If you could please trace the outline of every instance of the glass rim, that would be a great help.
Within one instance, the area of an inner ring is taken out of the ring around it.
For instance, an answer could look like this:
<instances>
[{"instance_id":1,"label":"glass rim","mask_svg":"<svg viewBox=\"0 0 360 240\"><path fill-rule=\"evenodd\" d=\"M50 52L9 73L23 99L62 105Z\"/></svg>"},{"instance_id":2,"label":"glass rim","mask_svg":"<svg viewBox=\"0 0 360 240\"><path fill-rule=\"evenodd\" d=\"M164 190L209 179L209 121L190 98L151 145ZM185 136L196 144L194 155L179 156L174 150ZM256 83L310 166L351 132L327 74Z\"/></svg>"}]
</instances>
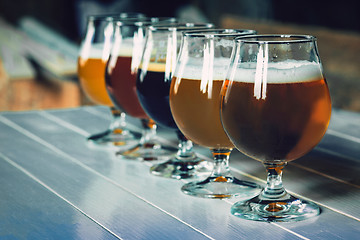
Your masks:
<instances>
[{"instance_id":1,"label":"glass rim","mask_svg":"<svg viewBox=\"0 0 360 240\"><path fill-rule=\"evenodd\" d=\"M277 44L296 43L303 43L316 41L316 37L311 35L301 34L258 34L260 35L255 34L253 35L248 35L236 37L235 40L237 43L256 44ZM270 39L268 40L265 39Z\"/></svg>"},{"instance_id":2,"label":"glass rim","mask_svg":"<svg viewBox=\"0 0 360 240\"><path fill-rule=\"evenodd\" d=\"M142 18L129 18L119 19L115 19L115 22L117 26L139 26L137 27L146 26L150 26L159 23L167 23L166 21L166 20L170 21L168 23L174 23L178 20L174 17L144 17Z\"/></svg>"},{"instance_id":3,"label":"glass rim","mask_svg":"<svg viewBox=\"0 0 360 240\"><path fill-rule=\"evenodd\" d=\"M87 16L87 19L90 20L101 20L110 21L132 19L141 19L146 18L146 15L142 13L134 12L120 12L120 13L102 14L92 14ZM136 17L137 13L139 16ZM128 15L130 16L125 16ZM132 15L133 14L135 15Z\"/></svg>"},{"instance_id":4,"label":"glass rim","mask_svg":"<svg viewBox=\"0 0 360 240\"><path fill-rule=\"evenodd\" d=\"M203 28L205 31L205 29L209 29L215 26L213 23L202 23L182 22L175 22L171 23L162 22L149 26L149 31L168 31L181 30L179 31L186 30L191 30L192 27L195 30Z\"/></svg>"},{"instance_id":5,"label":"glass rim","mask_svg":"<svg viewBox=\"0 0 360 240\"><path fill-rule=\"evenodd\" d=\"M257 33L256 30L248 29L241 29L219 28L217 29L209 29L199 30L185 31L184 30L183 35L187 37L189 36L194 37L204 37L208 38L213 37L238 37L244 35L254 35Z\"/></svg>"}]
</instances>

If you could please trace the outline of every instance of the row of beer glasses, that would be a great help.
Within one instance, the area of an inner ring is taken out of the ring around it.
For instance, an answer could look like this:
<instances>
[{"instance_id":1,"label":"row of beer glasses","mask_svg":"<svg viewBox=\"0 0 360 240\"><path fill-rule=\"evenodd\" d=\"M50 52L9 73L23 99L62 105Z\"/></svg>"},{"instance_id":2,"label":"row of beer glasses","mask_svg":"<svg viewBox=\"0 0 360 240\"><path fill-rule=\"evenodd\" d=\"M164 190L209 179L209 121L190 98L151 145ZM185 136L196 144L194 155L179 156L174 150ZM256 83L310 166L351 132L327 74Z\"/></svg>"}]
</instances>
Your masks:
<instances>
[{"instance_id":1,"label":"row of beer glasses","mask_svg":"<svg viewBox=\"0 0 360 240\"><path fill-rule=\"evenodd\" d=\"M114 43L108 56L105 83L112 103L122 112L142 120L145 131L140 141L134 144L135 135L123 128L120 132L126 132L127 138L121 138L116 145L120 145L118 153L128 158L147 160L169 160L153 165L150 170L153 174L177 179L209 175L205 180L190 182L182 187L183 193L204 198L227 198L236 196L248 201L240 201L232 206L232 213L242 218L261 221L297 221L317 215L320 210L316 204L302 200L288 194L283 187L281 179L282 171L287 162L300 157L312 149L320 140L325 132L330 118L331 104L316 45L316 39L309 36L257 36L255 30L211 29L211 24L187 24L149 21L142 19L116 19ZM229 157L234 145L241 152L255 159L263 162L268 172L267 186L259 195L260 186L251 182L239 180L232 176L229 167ZM177 154L171 158L173 149L154 143L156 124L171 128L178 133L180 142ZM213 169L206 161L199 159L193 151L191 141L211 149L214 159Z\"/></svg>"},{"instance_id":2,"label":"row of beer glasses","mask_svg":"<svg viewBox=\"0 0 360 240\"><path fill-rule=\"evenodd\" d=\"M109 96L117 108L129 115L133 117L141 120L143 131L142 135L137 144L131 146L125 142L123 146L117 153L129 159L136 159L149 161L160 160L164 160L168 159L170 155L173 155L174 149L163 145L159 143L156 138L156 130L157 126L155 121L148 116L141 105L137 95L136 84L136 78L144 47L146 33L146 29L153 24L166 23L170 24L177 21L173 18L145 18L134 20L130 19L115 21L114 42L105 73L105 81Z\"/></svg>"}]
</instances>

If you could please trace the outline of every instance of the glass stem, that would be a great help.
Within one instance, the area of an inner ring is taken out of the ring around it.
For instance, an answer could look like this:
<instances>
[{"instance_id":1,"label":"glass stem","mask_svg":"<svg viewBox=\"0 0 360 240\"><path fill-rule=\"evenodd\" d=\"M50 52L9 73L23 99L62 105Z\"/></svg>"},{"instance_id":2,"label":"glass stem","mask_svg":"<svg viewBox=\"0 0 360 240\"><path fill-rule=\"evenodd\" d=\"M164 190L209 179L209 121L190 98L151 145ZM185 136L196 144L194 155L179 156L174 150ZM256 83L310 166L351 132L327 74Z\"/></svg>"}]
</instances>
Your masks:
<instances>
[{"instance_id":1,"label":"glass stem","mask_svg":"<svg viewBox=\"0 0 360 240\"><path fill-rule=\"evenodd\" d=\"M112 121L109 127L110 130L112 131L116 131L117 133L121 133L124 129L126 127L126 123L125 118L126 114L122 112L114 107L110 107L111 113L113 117Z\"/></svg>"},{"instance_id":2,"label":"glass stem","mask_svg":"<svg viewBox=\"0 0 360 240\"><path fill-rule=\"evenodd\" d=\"M143 127L142 136L140 140L140 144L143 145L150 143L151 140L154 139L154 138L156 134L156 130L157 126L155 122L151 119L141 119L142 127Z\"/></svg>"},{"instance_id":3,"label":"glass stem","mask_svg":"<svg viewBox=\"0 0 360 240\"><path fill-rule=\"evenodd\" d=\"M176 156L177 159L180 160L186 160L195 158L196 156L195 152L193 150L193 145L192 141L188 140L181 132L182 131L177 131L178 141L179 139L178 150Z\"/></svg>"},{"instance_id":4,"label":"glass stem","mask_svg":"<svg viewBox=\"0 0 360 240\"><path fill-rule=\"evenodd\" d=\"M281 198L287 194L283 186L282 181L282 175L283 169L286 165L286 162L271 163L267 163L265 162L264 164L266 168L267 172L267 183L265 188L260 195L264 198L269 199L277 199Z\"/></svg>"},{"instance_id":5,"label":"glass stem","mask_svg":"<svg viewBox=\"0 0 360 240\"><path fill-rule=\"evenodd\" d=\"M229 158L232 151L232 149L212 149L212 153L214 160L214 167L210 177L211 178L215 181L221 182L222 181L228 181L229 179L233 179L233 177L230 171L229 164Z\"/></svg>"}]
</instances>

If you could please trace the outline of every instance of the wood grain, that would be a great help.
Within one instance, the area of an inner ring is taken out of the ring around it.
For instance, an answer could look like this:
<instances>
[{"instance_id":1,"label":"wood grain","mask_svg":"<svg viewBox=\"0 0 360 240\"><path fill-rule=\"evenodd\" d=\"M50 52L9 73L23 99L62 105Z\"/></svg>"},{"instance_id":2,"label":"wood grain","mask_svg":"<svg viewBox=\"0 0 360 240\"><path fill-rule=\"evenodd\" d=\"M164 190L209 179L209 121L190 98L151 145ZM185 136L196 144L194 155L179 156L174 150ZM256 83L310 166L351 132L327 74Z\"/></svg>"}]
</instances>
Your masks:
<instances>
[{"instance_id":1,"label":"wood grain","mask_svg":"<svg viewBox=\"0 0 360 240\"><path fill-rule=\"evenodd\" d=\"M131 161L115 156L114 150L91 147L86 140L87 135L106 129L111 117L108 109L104 107L83 107L81 108L45 111L19 112L0 113L0 164L1 178L11 185L19 185L16 179L27 179L35 187L21 193L14 189L9 192L4 190L0 201L5 201L12 194L22 194L17 203L18 207L35 205L41 214L56 215L55 205L62 205L64 210L58 221L65 221L67 215L76 214L82 217L71 218L74 224L90 221L97 224L101 232L106 232L102 236L114 236L124 239L251 239L259 238L272 239L355 239L360 233L360 214L358 201L360 194L356 177L360 159L349 152L357 153L359 145L350 145L343 158L319 149L340 151L338 135L326 134L328 139L303 158L295 161L284 170L284 185L290 192L316 202L322 207L321 216L303 222L270 224L243 220L232 216L229 211L232 203L239 199L221 200L206 200L185 195L180 190L181 186L191 180L181 181L152 176L149 172L150 163ZM231 157L230 163L233 172L238 178L255 181L263 185L265 178L265 170L261 164L234 151ZM167 143L176 146L176 135L171 131L159 128L158 138ZM80 232L83 239L93 235L82 230L72 233L72 226L63 225L64 231L68 231L70 240ZM335 120L330 124L330 129L347 134L347 125L339 126ZM26 202L26 197L38 193L43 196L42 201ZM206 158L211 159L209 150L196 145L197 152ZM137 119L127 118L129 125L135 130L140 130L140 124ZM334 111L334 118L346 116L348 112ZM352 136L357 138L358 125L354 123ZM55 199L54 206L46 206L48 199ZM3 205L8 212L16 206L10 205ZM3 230L2 234L13 236L13 232ZM44 229L40 229L38 234L50 234ZM25 218L30 218L32 213L24 211ZM38 221L28 229L38 228ZM349 122L359 116L349 116ZM6 226L14 226L7 222Z\"/></svg>"}]
</instances>

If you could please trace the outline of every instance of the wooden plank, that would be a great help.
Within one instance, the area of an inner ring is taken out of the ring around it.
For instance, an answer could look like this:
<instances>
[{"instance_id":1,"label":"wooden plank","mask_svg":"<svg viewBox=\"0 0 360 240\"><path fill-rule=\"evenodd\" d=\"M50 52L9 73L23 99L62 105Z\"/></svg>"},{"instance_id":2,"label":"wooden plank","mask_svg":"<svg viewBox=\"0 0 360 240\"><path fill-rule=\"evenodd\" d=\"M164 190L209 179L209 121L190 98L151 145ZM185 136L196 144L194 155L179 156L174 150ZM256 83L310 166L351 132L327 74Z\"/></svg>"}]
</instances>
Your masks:
<instances>
[{"instance_id":1,"label":"wooden plank","mask_svg":"<svg viewBox=\"0 0 360 240\"><path fill-rule=\"evenodd\" d=\"M360 177L358 174L360 170L360 114L341 110L334 109L332 115L328 131L318 146L311 152L304 157L291 163L290 164L307 169L313 170L325 175L338 181L342 181L347 184L352 185L355 187L360 188Z\"/></svg>"},{"instance_id":2,"label":"wooden plank","mask_svg":"<svg viewBox=\"0 0 360 240\"><path fill-rule=\"evenodd\" d=\"M360 114L356 112L353 112L336 109L332 109L332 116L330 124L330 129L334 130L333 131L328 133L332 135L337 135L334 131L343 133L344 134L356 137L358 139L360 138ZM360 140L355 141L360 142Z\"/></svg>"},{"instance_id":3,"label":"wooden plank","mask_svg":"<svg viewBox=\"0 0 360 240\"><path fill-rule=\"evenodd\" d=\"M111 122L112 116L109 108L100 106L82 106L84 107L69 109L63 109L60 111L57 109L40 112L40 114L47 114L43 117L60 116L62 117L57 119L57 124L69 124L76 128L74 131L80 131L84 136L88 136L94 134L107 130ZM141 132L142 131L140 120L132 118L128 116L126 118L129 123L128 126L132 131ZM79 119L79 115L83 116ZM63 127L69 127L68 125ZM59 121L63 120L63 122Z\"/></svg>"},{"instance_id":4,"label":"wooden plank","mask_svg":"<svg viewBox=\"0 0 360 240\"><path fill-rule=\"evenodd\" d=\"M183 208L181 208L181 213L179 208L173 209L174 207L173 203L181 199L182 206L184 206L184 199L188 199L189 202L186 202L190 205L194 205L194 202L197 202L196 206L192 211L196 212L204 203L213 202L200 199L194 198L186 196L182 196L180 192L173 192L174 181L166 179L156 178L152 180L150 179L145 179L143 184L150 183L163 186L161 188L155 191L151 188L144 188L139 182L138 178L144 177L145 175L140 173L136 174L138 171L133 171L131 175L126 175L127 172L122 172L121 176L125 175L126 176L125 180L121 177L116 175L110 177L119 182L126 183L127 187L131 186L131 189L135 189L138 191L137 194L145 194L147 198L151 196L151 202L156 203L156 206L161 206L163 209L166 205L166 211L171 213L176 216L179 214L185 218L189 218L191 225L200 223L191 221L194 221L194 216L188 216L183 213ZM326 237L331 237L335 235L330 229L336 229L339 224L336 219L342 219L341 223L339 228L347 230L341 234L350 234L346 236L351 236L351 234L358 234L359 233L356 229L358 222L356 219L350 219L345 215L341 213L335 212L330 208L324 208L324 212L322 213L320 217L316 218L315 223L312 222L310 226L308 225L304 224L308 227L303 229L299 226L303 225L298 223L290 224L285 224L288 226L287 231L294 231L302 236L311 237L317 237L321 236ZM314 194L321 197L319 203L324 204L323 197L316 191L308 193L305 192L308 191L307 187L311 185L311 184L315 185L319 182L324 182L323 176L318 176L315 174L310 174L302 170L295 167L289 169L291 170L286 170L286 174L290 171L290 182L286 177L286 184L290 186L289 190L296 189L296 193L306 193L304 196L314 195ZM168 195L174 196L178 196L174 199L167 198L165 204L163 199L159 199L157 196L153 196L153 192L160 192L160 191L172 193ZM260 164L252 160L250 165L260 165L254 169L260 170L255 174L261 179L266 179L259 175L264 175L264 169ZM231 221L226 221L231 223L229 227L241 227L238 224L239 219L233 219L235 217L229 216L227 212L226 214L225 218L229 217ZM352 204L355 209L356 210L356 201L349 199L351 200L345 200L345 208L349 206L348 202L353 203L355 202L355 204ZM310 180L303 185L305 186L300 185L299 179L303 179L304 174L307 176L306 180ZM327 228L323 230L320 236L316 230L317 228L327 226ZM37 129L36 132L41 136L48 135L46 131L42 133L37 132L42 129ZM21 121L21 125L25 127L29 117L28 115L25 122ZM342 186L336 185L336 183L333 190L329 193L335 194L333 191ZM70 154L78 156L82 154L82 150L80 147L80 152ZM93 165L96 171L102 172L102 170ZM70 131L65 134L70 137L73 134ZM233 202L229 201L219 201L221 202L225 202L229 205ZM56 115L57 111L52 111L51 114ZM216 208L219 208L220 203L216 203ZM33 125L27 126L28 129L33 128ZM135 166L140 167L136 164L132 165L131 170ZM355 192L355 199L358 199L358 196ZM308 231L311 226L314 231ZM224 218L223 214L217 213ZM38 122L37 120L33 119L33 122ZM65 137L63 136L59 136L59 139ZM215 208L213 206L207 205L211 208ZM326 221L330 223L329 225L326 225ZM250 223L256 225L261 223ZM57 142L53 138L52 141ZM245 223L250 224L246 220ZM181 186L175 185L176 186L180 188ZM227 206L227 211L228 211L229 206ZM74 138L76 136L73 136L70 138ZM143 169L139 172L146 170ZM60 112L64 114L64 111ZM59 114L60 117L63 114ZM82 119L81 117L76 119ZM71 122L72 125L75 122ZM94 153L93 149L91 153ZM334 204L337 204L336 200ZM210 217L204 217L207 219ZM48 123L47 125L52 125ZM84 144L84 149L86 146ZM71 150L66 150L67 152ZM231 222L233 220L236 222ZM343 203L344 201L340 201ZM81 125L85 126L84 124Z\"/></svg>"},{"instance_id":5,"label":"wooden plank","mask_svg":"<svg viewBox=\"0 0 360 240\"><path fill-rule=\"evenodd\" d=\"M114 233L125 239L139 239L152 238L157 239L163 236L170 238L176 239L179 233L185 238L208 239L206 235L187 225L180 222L162 210L149 204L144 203L144 199L139 198L128 189L112 183L104 176L90 170L84 165L76 163L75 159L68 158L59 151L41 144L36 141L29 141L30 134L24 136L21 132L5 126L2 123L0 127L4 129L0 141L5 143L1 145L0 151L6 156L28 171L57 192L64 198L68 199L72 204L78 206L79 209ZM118 174L124 167L113 168L111 164L101 163L102 169L109 175ZM54 134L61 134L61 128L54 126L48 125L45 127L50 137ZM16 148L13 143L4 141L4 135L12 136L17 140ZM101 158L95 159L91 159L91 153L87 162L97 161ZM65 139L58 144L63 144L70 139ZM3 123L10 124L7 120L2 119ZM19 148L26 151L14 151ZM107 156L102 152L102 158ZM153 226L162 226L160 229ZM30 119L30 123L35 124Z\"/></svg>"},{"instance_id":6,"label":"wooden plank","mask_svg":"<svg viewBox=\"0 0 360 240\"><path fill-rule=\"evenodd\" d=\"M300 171L303 176L307 176L310 172L315 177L321 176L319 181L330 181L329 185L332 186L334 181L340 185L335 184L334 187L325 189L324 194L331 189L338 188L344 191L337 196L339 196L350 191L350 195L358 196L359 181L360 159L350 156L360 156L360 148L357 143L335 137L330 134L326 134L324 140L320 143L318 147L302 158L289 163L290 166L295 167L296 171ZM255 161L243 155L235 149L231 157L230 165L234 167L234 170L241 169L250 175L255 176L254 180L266 180L265 171L262 165ZM355 120L359 118L359 114L344 111L334 110L329 130L336 129L339 131L346 128L347 124L340 128L337 123L346 116L347 122L352 124L352 134L356 134L358 129L360 129L360 123ZM355 216L359 218L359 211L356 210L357 205L352 204L357 201L348 200L349 205L354 207L348 210L344 205L340 205L340 210L351 213L355 210ZM206 157L210 157L209 151L205 150L201 147L195 148ZM287 167L285 170L285 180L291 176ZM341 155L333 155L331 151L335 151ZM299 180L293 178L294 184ZM304 192L298 194L306 194ZM342 185L345 184L345 189Z\"/></svg>"},{"instance_id":7,"label":"wooden plank","mask_svg":"<svg viewBox=\"0 0 360 240\"><path fill-rule=\"evenodd\" d=\"M259 223L255 225L251 222L241 220L229 214L230 203L223 201L214 201L195 198L184 195L179 189L184 182L156 177L149 174L148 166L139 162L125 161L118 158L106 151L98 149L89 149L82 135L54 124L49 120L42 117L35 112L24 114L7 114L5 119L11 119L11 123L15 123L18 129L18 133L11 133L19 138L32 136L26 129L37 135L32 137L34 146L21 146L25 149L34 148L41 162L46 168L57 169L48 174L52 176L43 176L45 169L33 169L35 164L21 163L26 164L26 168L36 171L36 175L46 178L47 183L57 188L73 201L82 206L83 210L93 216L114 232L122 233L130 230L126 228L119 228L117 224L125 224L129 227L135 224L140 229L152 227L152 231L146 230L150 237L161 236L165 238L180 236L185 239L187 234L196 234L213 238L244 238L248 236L259 237L268 237L268 232L272 232L272 238L285 237L289 239L298 239L298 235L286 229L280 228L273 224ZM62 177L54 182L54 176L60 175L57 171L67 171L62 173ZM126 206L129 210L119 213L125 206L125 201L131 206ZM52 161L44 160L50 158L45 156L50 149ZM9 154L13 151L7 147L1 150ZM104 211L111 215L106 218L99 213ZM85 199L86 203L78 203L77 198ZM86 179L86 175L96 175L97 177ZM158 210L149 215L149 208ZM87 186L92 182L101 182L91 186ZM29 140L25 139L23 144L28 144ZM27 136L17 136L20 132ZM260 226L264 231L256 231ZM70 189L65 185L71 185ZM82 119L80 115L78 119Z\"/></svg>"},{"instance_id":8,"label":"wooden plank","mask_svg":"<svg viewBox=\"0 0 360 240\"><path fill-rule=\"evenodd\" d=\"M331 209L332 208L345 214L349 214L355 218L360 219L359 203L356 199L360 199L360 188L355 184L349 184L358 179L358 171L352 169L352 165L341 164L341 159L338 158L327 154L325 156L320 152L314 150L302 158L289 163L285 169L283 177L284 185L288 191L313 200ZM255 179L261 179L265 184L266 177L265 170L261 163L253 160L236 151L234 151L230 159L230 165L234 170L238 169L255 177ZM316 162L320 162L324 165L320 165ZM337 174L330 174L335 172Z\"/></svg>"},{"instance_id":9,"label":"wooden plank","mask_svg":"<svg viewBox=\"0 0 360 240\"><path fill-rule=\"evenodd\" d=\"M55 61L55 63L50 63L59 68L63 65L69 66L76 72L76 61L69 61L58 53L49 57L44 57L44 52L41 52L33 46L28 45L39 45L27 37L25 33L17 29L0 19L0 107L0 111L9 110L13 110L17 111L22 110L71 107L76 107L81 105L82 96L77 82L61 81L57 78L44 79L39 76L27 57L26 58L25 48L29 48L39 56L41 55L41 62ZM25 26L34 28L34 23L30 22Z\"/></svg>"},{"instance_id":10,"label":"wooden plank","mask_svg":"<svg viewBox=\"0 0 360 240\"><path fill-rule=\"evenodd\" d=\"M31 79L35 77L35 72L30 63L23 52L24 42L26 42L26 35L10 24L2 19L0 15L0 82L7 79Z\"/></svg>"},{"instance_id":11,"label":"wooden plank","mask_svg":"<svg viewBox=\"0 0 360 240\"><path fill-rule=\"evenodd\" d=\"M62 36L33 18L27 17L23 17L19 22L21 30L26 34L27 38L24 40L22 45L23 49L29 57L38 64L40 68L58 79L71 79L75 77L77 73L77 56L79 47Z\"/></svg>"},{"instance_id":12,"label":"wooden plank","mask_svg":"<svg viewBox=\"0 0 360 240\"><path fill-rule=\"evenodd\" d=\"M294 168L292 165L291 167L296 170L290 170L295 172L294 176L290 175L292 181L292 185L291 184L289 190L295 189L291 186L294 186L298 190L293 192L303 195L306 199L307 193L307 186L311 185L311 184L316 186L316 183L319 182L329 181L328 185L332 187L330 189L326 188L323 194L327 196L332 194L335 196L334 199L329 198L330 206L326 202L323 202L323 197L322 195L319 202L318 195L315 199L318 203L322 205L325 212L329 210L338 212L344 216L341 217L349 217L358 221L358 205L356 200L359 196L357 189L349 188L346 186L344 187L336 181L333 183L332 179L329 179L326 175L324 180L324 174L312 173L310 174L309 183L303 187L299 188L299 179L302 179L304 175L308 178L309 174L309 170L304 170L303 168L297 169L298 165ZM260 177L260 179L265 179L265 172L262 166L254 161L250 160L253 164L250 166L258 165L254 168L257 176L260 170L260 172L263 177ZM235 157L246 158L246 157L238 153L234 152ZM288 178L289 166L285 171L286 180ZM349 199L343 199L345 192L345 196L351 195L352 197ZM348 169L352 168L352 166L344 166L344 168ZM313 194L317 195L317 189L313 189L315 190ZM335 208L335 206L340 206L340 210ZM348 210L343 213L342 209ZM357 174L353 175L351 176L357 176ZM312 153L316 152L315 149ZM322 218L326 220L326 217ZM338 224L335 221L334 224ZM323 212L322 216L325 214ZM200 148L198 149L204 150ZM329 167L329 163L327 166Z\"/></svg>"},{"instance_id":13,"label":"wooden plank","mask_svg":"<svg viewBox=\"0 0 360 240\"><path fill-rule=\"evenodd\" d=\"M19 79L15 80L9 80L0 92L3 97L0 101L0 111L8 110L15 111L19 111L37 109L57 108L74 107L80 106L82 97L79 88L77 84L73 82L59 81L51 81L45 80L41 81L34 79Z\"/></svg>"},{"instance_id":14,"label":"wooden plank","mask_svg":"<svg viewBox=\"0 0 360 240\"><path fill-rule=\"evenodd\" d=\"M37 109L76 107L80 106L82 102L82 95L76 82L70 82L44 79L40 80L32 78L20 78L18 79L0 79L0 94L2 97L0 100L0 111L19 111Z\"/></svg>"},{"instance_id":15,"label":"wooden plank","mask_svg":"<svg viewBox=\"0 0 360 240\"><path fill-rule=\"evenodd\" d=\"M58 198L46 185L42 185L39 181L28 173L9 158L0 153L0 189L1 193L0 200L0 239L82 239L91 236L100 239L118 239L118 237L113 235L89 218L77 210L75 206L70 205L63 199Z\"/></svg>"}]
</instances>

